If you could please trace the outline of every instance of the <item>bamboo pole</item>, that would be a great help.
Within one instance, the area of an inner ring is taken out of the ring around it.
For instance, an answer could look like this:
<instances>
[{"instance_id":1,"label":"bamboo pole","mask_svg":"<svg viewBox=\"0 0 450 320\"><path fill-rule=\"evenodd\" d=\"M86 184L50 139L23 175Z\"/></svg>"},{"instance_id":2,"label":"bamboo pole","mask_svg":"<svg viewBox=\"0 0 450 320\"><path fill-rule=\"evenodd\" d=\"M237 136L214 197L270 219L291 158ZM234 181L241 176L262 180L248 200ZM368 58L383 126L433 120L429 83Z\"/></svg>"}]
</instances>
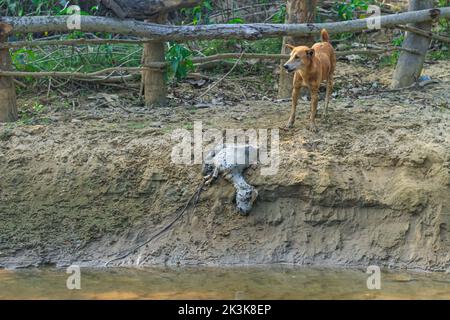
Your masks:
<instances>
[{"instance_id":1,"label":"bamboo pole","mask_svg":"<svg viewBox=\"0 0 450 320\"><path fill-rule=\"evenodd\" d=\"M164 70L156 68L154 69L147 69L142 72L141 87L144 94L144 100L147 107L164 106L167 104L167 88L164 77ZM165 61L165 43L162 41L151 41L144 44L143 57L143 65L149 66L151 64ZM150 20L155 23L165 23L167 20L167 14L163 14Z\"/></svg>"},{"instance_id":2,"label":"bamboo pole","mask_svg":"<svg viewBox=\"0 0 450 320\"><path fill-rule=\"evenodd\" d=\"M13 77L4 75L0 77L0 122L12 122L17 120L18 116L16 96L14 81ZM12 61L8 49L2 48L4 49L0 49L0 70L7 71L12 70ZM11 26L0 22L0 42L4 42L7 41L7 36L12 30Z\"/></svg>"}]
</instances>

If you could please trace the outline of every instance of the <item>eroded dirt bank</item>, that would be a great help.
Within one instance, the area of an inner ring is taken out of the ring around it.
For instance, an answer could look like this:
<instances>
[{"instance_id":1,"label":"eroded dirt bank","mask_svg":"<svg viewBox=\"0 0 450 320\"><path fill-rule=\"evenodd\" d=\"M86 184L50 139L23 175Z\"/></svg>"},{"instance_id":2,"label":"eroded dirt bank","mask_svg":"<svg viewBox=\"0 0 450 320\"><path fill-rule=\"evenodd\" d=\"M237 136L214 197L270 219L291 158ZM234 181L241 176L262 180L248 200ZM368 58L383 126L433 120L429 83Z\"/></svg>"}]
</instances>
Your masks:
<instances>
[{"instance_id":1,"label":"eroded dirt bank","mask_svg":"<svg viewBox=\"0 0 450 320\"><path fill-rule=\"evenodd\" d=\"M450 138L449 84L447 76L440 84L427 87L420 92L413 90L365 95L362 91L357 99L342 95L333 102L329 124L318 118L319 133L306 130L306 102L300 102L298 122L292 131L280 133L281 164L275 176L261 176L258 169L247 171L248 181L259 189L259 197L253 210L247 218L234 213L234 188L222 179L203 192L195 212L189 211L167 232L123 260L113 261L111 265L195 264L251 264L274 263L353 265L377 264L387 266L439 270L448 270L450 266ZM133 114L122 110L83 110L54 113L49 124L29 125L0 125L0 267L11 267L49 264L78 264L99 266L149 238L174 218L201 182L200 166L173 165L170 158L172 146L171 133L176 128L191 129L193 121L202 120L204 128L275 128L283 126L288 117L289 102L253 101L233 106L212 106L208 108L168 108Z\"/></svg>"}]
</instances>

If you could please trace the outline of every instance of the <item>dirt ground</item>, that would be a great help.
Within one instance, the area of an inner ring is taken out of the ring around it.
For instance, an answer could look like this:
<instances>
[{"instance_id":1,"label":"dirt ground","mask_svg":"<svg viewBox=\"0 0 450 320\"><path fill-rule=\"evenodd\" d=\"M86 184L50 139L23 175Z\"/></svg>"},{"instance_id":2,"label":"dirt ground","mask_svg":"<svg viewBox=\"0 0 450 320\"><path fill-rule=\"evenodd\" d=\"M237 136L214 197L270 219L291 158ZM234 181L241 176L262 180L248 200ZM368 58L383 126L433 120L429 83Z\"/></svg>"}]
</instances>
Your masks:
<instances>
[{"instance_id":1,"label":"dirt ground","mask_svg":"<svg viewBox=\"0 0 450 320\"><path fill-rule=\"evenodd\" d=\"M102 104L98 94L75 105L59 99L53 99L38 120L0 125L0 267L21 267L46 264L103 266L108 261L130 251L126 258L114 261L109 265L236 265L281 263L348 266L364 266L375 264L398 268L450 270L450 89L450 68L447 60L427 66L424 73L440 82L425 87L393 92L386 90L393 69L378 69L339 61L336 88L328 124L319 116L317 133L310 132L306 125L308 101L301 101L295 128L288 132L280 131L281 164L277 175L263 177L257 169L246 172L247 180L258 189L259 196L250 215L246 217L234 213L234 188L222 179L203 191L195 210L188 210L173 227L134 253L132 249L149 238L174 219L202 181L201 165L174 165L170 157L172 148L171 133L180 128L192 130L194 121L202 121L204 128L270 129L282 127L288 119L290 102L271 99L274 91L260 92L255 101L250 99L253 93L234 89L241 84L250 83L251 79L221 84L203 104L186 102L181 98L188 85L192 95L200 95L207 87L193 89L191 84L180 84L171 94L171 107L148 110L134 104L122 96L109 93ZM22 97L18 104L27 105L30 97ZM224 90L229 85L238 97Z\"/></svg>"}]
</instances>

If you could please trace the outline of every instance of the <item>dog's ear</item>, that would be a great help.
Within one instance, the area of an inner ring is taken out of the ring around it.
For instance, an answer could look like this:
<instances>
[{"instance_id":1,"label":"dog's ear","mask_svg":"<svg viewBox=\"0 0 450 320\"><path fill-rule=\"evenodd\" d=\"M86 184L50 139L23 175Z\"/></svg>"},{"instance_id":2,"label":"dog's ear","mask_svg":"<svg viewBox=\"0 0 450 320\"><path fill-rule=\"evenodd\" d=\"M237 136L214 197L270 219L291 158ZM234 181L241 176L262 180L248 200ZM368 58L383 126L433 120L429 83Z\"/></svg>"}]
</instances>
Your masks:
<instances>
[{"instance_id":1,"label":"dog's ear","mask_svg":"<svg viewBox=\"0 0 450 320\"><path fill-rule=\"evenodd\" d=\"M285 44L286 47L292 50L296 47L294 46L289 44Z\"/></svg>"},{"instance_id":2,"label":"dog's ear","mask_svg":"<svg viewBox=\"0 0 450 320\"><path fill-rule=\"evenodd\" d=\"M315 53L315 50L313 49L309 49L308 51L307 49L306 55L309 57L313 57Z\"/></svg>"}]
</instances>

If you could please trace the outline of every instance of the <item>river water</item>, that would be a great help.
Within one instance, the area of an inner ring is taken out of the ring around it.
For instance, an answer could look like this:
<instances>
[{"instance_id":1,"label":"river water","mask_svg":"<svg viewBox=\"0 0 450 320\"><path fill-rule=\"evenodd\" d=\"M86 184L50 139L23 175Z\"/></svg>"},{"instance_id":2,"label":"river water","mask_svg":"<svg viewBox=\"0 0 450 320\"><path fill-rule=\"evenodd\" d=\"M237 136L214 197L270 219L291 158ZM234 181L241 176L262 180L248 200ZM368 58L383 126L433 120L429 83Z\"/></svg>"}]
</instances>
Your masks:
<instances>
[{"instance_id":1,"label":"river water","mask_svg":"<svg viewBox=\"0 0 450 320\"><path fill-rule=\"evenodd\" d=\"M450 300L450 274L441 273L404 272L381 270L381 290L371 290L367 289L367 279L370 275L363 270L353 269L313 268L299 268L279 266L275 267L204 268L179 268L109 269L81 269L81 290L68 290L66 283L69 276L64 269L29 269L17 271L0 270L0 299L445 299Z\"/></svg>"}]
</instances>

